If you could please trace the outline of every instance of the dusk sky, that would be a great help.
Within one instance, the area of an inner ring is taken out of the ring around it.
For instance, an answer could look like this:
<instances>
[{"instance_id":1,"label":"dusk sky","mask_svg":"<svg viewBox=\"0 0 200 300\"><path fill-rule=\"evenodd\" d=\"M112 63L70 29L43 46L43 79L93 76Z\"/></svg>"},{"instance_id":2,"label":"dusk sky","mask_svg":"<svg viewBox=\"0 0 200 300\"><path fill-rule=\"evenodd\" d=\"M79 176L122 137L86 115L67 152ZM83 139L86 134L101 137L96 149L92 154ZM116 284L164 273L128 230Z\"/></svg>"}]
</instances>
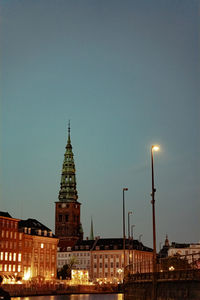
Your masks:
<instances>
[{"instance_id":1,"label":"dusk sky","mask_svg":"<svg viewBox=\"0 0 200 300\"><path fill-rule=\"evenodd\" d=\"M154 156L156 198L156 228L158 249L168 233L170 242L200 242L200 212L200 29L200 1L196 0L27 0L0 0L0 48L1 84L0 89L1 103L0 210L9 212L14 218L35 218L54 231L55 202L58 198L62 166L67 138L67 127L69 118L71 122L71 138L75 160L78 196L81 203L81 219L85 237L89 235L92 215L95 236L108 237L122 237L122 188L128 187L125 197L126 211L132 210L131 222L134 226L134 238L141 236L143 244L152 247L151 167L150 150L152 144L159 144L161 148Z\"/></svg>"}]
</instances>

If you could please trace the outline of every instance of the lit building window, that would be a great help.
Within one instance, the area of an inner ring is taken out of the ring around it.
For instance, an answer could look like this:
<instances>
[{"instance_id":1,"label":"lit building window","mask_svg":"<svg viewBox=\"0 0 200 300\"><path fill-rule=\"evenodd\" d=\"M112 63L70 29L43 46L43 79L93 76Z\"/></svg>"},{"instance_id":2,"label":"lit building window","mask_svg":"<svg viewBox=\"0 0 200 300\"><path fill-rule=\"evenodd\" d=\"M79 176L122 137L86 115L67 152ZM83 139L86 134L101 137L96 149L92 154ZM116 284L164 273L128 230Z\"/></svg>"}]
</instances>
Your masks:
<instances>
[{"instance_id":1,"label":"lit building window","mask_svg":"<svg viewBox=\"0 0 200 300\"><path fill-rule=\"evenodd\" d=\"M4 237L4 230L2 230L2 237Z\"/></svg>"},{"instance_id":2,"label":"lit building window","mask_svg":"<svg viewBox=\"0 0 200 300\"><path fill-rule=\"evenodd\" d=\"M10 235L11 240L13 237L13 232L11 230Z\"/></svg>"},{"instance_id":3,"label":"lit building window","mask_svg":"<svg viewBox=\"0 0 200 300\"><path fill-rule=\"evenodd\" d=\"M8 238L9 232L10 231L6 231L6 238Z\"/></svg>"},{"instance_id":4,"label":"lit building window","mask_svg":"<svg viewBox=\"0 0 200 300\"><path fill-rule=\"evenodd\" d=\"M15 272L16 268L15 264L14 266L13 264L13 272Z\"/></svg>"},{"instance_id":5,"label":"lit building window","mask_svg":"<svg viewBox=\"0 0 200 300\"><path fill-rule=\"evenodd\" d=\"M5 252L5 260L8 260L8 252Z\"/></svg>"},{"instance_id":6,"label":"lit building window","mask_svg":"<svg viewBox=\"0 0 200 300\"><path fill-rule=\"evenodd\" d=\"M21 265L18 265L18 272L21 272Z\"/></svg>"},{"instance_id":7,"label":"lit building window","mask_svg":"<svg viewBox=\"0 0 200 300\"><path fill-rule=\"evenodd\" d=\"M9 253L9 261L12 261L12 253Z\"/></svg>"},{"instance_id":8,"label":"lit building window","mask_svg":"<svg viewBox=\"0 0 200 300\"><path fill-rule=\"evenodd\" d=\"M21 262L21 253L19 253L18 256L18 261Z\"/></svg>"},{"instance_id":9,"label":"lit building window","mask_svg":"<svg viewBox=\"0 0 200 300\"><path fill-rule=\"evenodd\" d=\"M16 239L17 235L16 231L15 233L14 231L14 239Z\"/></svg>"},{"instance_id":10,"label":"lit building window","mask_svg":"<svg viewBox=\"0 0 200 300\"><path fill-rule=\"evenodd\" d=\"M21 241L22 237L22 233L19 233L19 238Z\"/></svg>"},{"instance_id":11,"label":"lit building window","mask_svg":"<svg viewBox=\"0 0 200 300\"><path fill-rule=\"evenodd\" d=\"M1 252L0 255L0 259L3 260L3 252Z\"/></svg>"},{"instance_id":12,"label":"lit building window","mask_svg":"<svg viewBox=\"0 0 200 300\"><path fill-rule=\"evenodd\" d=\"M0 264L0 271L4 270L3 269L2 264Z\"/></svg>"},{"instance_id":13,"label":"lit building window","mask_svg":"<svg viewBox=\"0 0 200 300\"><path fill-rule=\"evenodd\" d=\"M16 261L16 253L13 253L13 261Z\"/></svg>"},{"instance_id":14,"label":"lit building window","mask_svg":"<svg viewBox=\"0 0 200 300\"><path fill-rule=\"evenodd\" d=\"M41 248L44 248L44 244L42 242L41 244Z\"/></svg>"},{"instance_id":15,"label":"lit building window","mask_svg":"<svg viewBox=\"0 0 200 300\"><path fill-rule=\"evenodd\" d=\"M8 271L11 271L11 265L9 265L9 267Z\"/></svg>"},{"instance_id":16,"label":"lit building window","mask_svg":"<svg viewBox=\"0 0 200 300\"><path fill-rule=\"evenodd\" d=\"M7 265L5 263L4 267L4 271L7 271Z\"/></svg>"}]
</instances>

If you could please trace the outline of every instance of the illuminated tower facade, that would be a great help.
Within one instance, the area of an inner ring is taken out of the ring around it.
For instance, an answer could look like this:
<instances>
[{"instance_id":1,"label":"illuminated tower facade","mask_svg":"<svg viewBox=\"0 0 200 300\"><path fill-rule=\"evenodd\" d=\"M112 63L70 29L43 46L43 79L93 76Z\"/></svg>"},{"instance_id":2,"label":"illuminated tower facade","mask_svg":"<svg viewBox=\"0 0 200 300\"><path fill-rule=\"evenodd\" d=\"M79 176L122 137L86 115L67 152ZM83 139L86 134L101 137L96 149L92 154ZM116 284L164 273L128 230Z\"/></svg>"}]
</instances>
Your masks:
<instances>
[{"instance_id":1,"label":"illuminated tower facade","mask_svg":"<svg viewBox=\"0 0 200 300\"><path fill-rule=\"evenodd\" d=\"M83 238L83 233L82 226L80 220L80 209L81 203L77 201L78 199L78 195L76 187L76 175L74 159L71 142L70 133L70 123L68 129L68 137L64 159L62 169L60 188L58 200L55 204L56 205L55 212L55 234L59 239L59 247L64 248L73 246L77 241Z\"/></svg>"}]
</instances>

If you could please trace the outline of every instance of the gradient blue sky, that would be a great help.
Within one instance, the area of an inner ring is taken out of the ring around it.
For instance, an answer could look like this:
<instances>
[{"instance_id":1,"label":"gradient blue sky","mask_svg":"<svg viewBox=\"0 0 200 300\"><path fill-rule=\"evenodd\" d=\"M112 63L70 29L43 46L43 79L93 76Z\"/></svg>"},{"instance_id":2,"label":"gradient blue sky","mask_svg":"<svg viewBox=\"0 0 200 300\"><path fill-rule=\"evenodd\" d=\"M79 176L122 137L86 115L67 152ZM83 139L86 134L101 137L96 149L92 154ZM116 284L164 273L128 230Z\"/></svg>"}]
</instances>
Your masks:
<instances>
[{"instance_id":1,"label":"gradient blue sky","mask_svg":"<svg viewBox=\"0 0 200 300\"><path fill-rule=\"evenodd\" d=\"M15 218L35 218L54 230L54 203L57 199L59 190L61 170L67 137L67 122L71 119L71 136L77 172L77 185L79 200L82 204L81 216L85 237L90 233L90 218L93 216L95 234L104 237L122 237L122 187L128 187L126 194L126 210L134 210L130 223L135 225L135 238L142 234L142 240L147 246L152 246L151 179L150 148L152 144L157 143L161 146L161 151L155 155L157 245L163 242L167 232L170 241L183 242L199 242L200 180L200 107L199 103L200 47L199 1L193 0L119 0L0 0L1 115L1 161L0 210L7 211Z\"/></svg>"}]
</instances>

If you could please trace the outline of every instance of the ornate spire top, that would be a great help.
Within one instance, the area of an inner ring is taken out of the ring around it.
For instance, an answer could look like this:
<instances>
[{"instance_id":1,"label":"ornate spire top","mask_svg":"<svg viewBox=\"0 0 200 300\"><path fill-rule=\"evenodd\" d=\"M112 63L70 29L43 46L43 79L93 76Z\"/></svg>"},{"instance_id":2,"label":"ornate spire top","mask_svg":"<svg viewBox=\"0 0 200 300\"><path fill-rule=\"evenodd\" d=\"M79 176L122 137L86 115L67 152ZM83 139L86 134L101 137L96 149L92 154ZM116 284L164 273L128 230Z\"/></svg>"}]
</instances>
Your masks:
<instances>
[{"instance_id":1,"label":"ornate spire top","mask_svg":"<svg viewBox=\"0 0 200 300\"><path fill-rule=\"evenodd\" d=\"M74 161L72 148L70 136L70 121L68 124L68 138L66 147L66 151L64 155L63 167L62 168L61 181L59 194L58 199L59 197L59 201L65 202L70 201L77 201L78 197L76 187L76 182L75 165Z\"/></svg>"},{"instance_id":2,"label":"ornate spire top","mask_svg":"<svg viewBox=\"0 0 200 300\"><path fill-rule=\"evenodd\" d=\"M71 144L70 133L70 121L69 119L68 126L68 139L66 148L72 148Z\"/></svg>"}]
</instances>

